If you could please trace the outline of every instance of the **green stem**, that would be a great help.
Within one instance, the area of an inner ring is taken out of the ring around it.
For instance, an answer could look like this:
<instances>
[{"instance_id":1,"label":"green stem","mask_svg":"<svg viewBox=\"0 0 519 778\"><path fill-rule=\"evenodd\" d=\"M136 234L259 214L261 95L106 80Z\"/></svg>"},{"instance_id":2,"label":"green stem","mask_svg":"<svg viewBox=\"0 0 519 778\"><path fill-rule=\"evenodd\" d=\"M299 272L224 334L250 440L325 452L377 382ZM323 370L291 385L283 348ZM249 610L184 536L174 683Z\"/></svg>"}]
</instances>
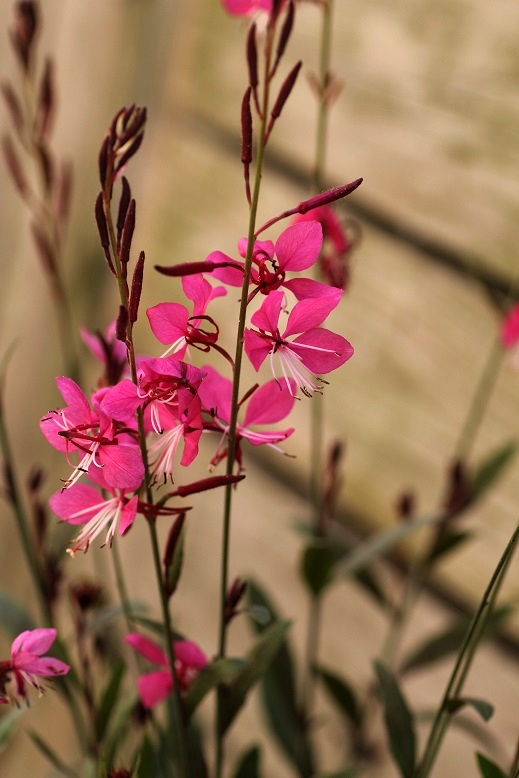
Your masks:
<instances>
[{"instance_id":1,"label":"green stem","mask_svg":"<svg viewBox=\"0 0 519 778\"><path fill-rule=\"evenodd\" d=\"M174 746L174 756L177 761L178 775L182 778L189 778L189 772L181 694L174 653L172 625L168 605L168 601L163 582L160 552L155 517L149 515L147 519L155 574L157 584L165 634L166 652L173 682L173 693L170 706L172 739ZM119 292L120 302L128 311L129 303L127 286L123 276L121 262L118 252L110 205L111 192L103 192L104 207ZM145 473L144 480L147 504L153 506L152 478L149 464L143 413L140 407L136 411L138 430L138 440ZM128 360L132 382L138 386L138 378L133 337L133 324L128 322L126 335Z\"/></svg>"},{"instance_id":2,"label":"green stem","mask_svg":"<svg viewBox=\"0 0 519 778\"><path fill-rule=\"evenodd\" d=\"M236 447L236 434L239 403L241 369L243 357L243 340L246 318L250 278L255 238L256 219L261 185L269 108L271 58L274 30L269 25L265 46L265 61L261 107L261 120L257 145L257 154L254 183L249 214L248 239L237 329L229 433L226 473L231 476L234 470ZM233 485L228 485L225 489L223 518L220 587L220 612L218 642L218 657L225 657L227 645L227 625L225 617L226 599L229 577L230 540L233 492ZM216 747L216 763L215 772L216 778L221 778L223 770L224 746L222 731L222 720L225 703L223 689L219 687L217 697L216 731L215 735Z\"/></svg>"},{"instance_id":3,"label":"green stem","mask_svg":"<svg viewBox=\"0 0 519 778\"><path fill-rule=\"evenodd\" d=\"M115 538L115 541L112 545L111 552L114 569L117 590L124 614L128 632L135 631L135 622L133 618L122 565L118 547L118 538Z\"/></svg>"},{"instance_id":4,"label":"green stem","mask_svg":"<svg viewBox=\"0 0 519 778\"><path fill-rule=\"evenodd\" d=\"M322 19L318 75L319 95L314 171L312 185L314 192L320 191L324 184L326 168L326 156L328 136L329 102L327 98L327 89L330 77L333 0L326 0L322 5ZM324 532L322 509L322 484L324 441L324 401L321 396L314 394L311 405L310 420L310 448L311 452L310 497L313 508L313 531L315 537L321 537ZM317 633L321 619L322 597L311 596L308 619L306 644L307 646L302 695L304 709L307 717L311 716L311 710L313 705L315 676L313 670L318 654L318 637Z\"/></svg>"},{"instance_id":5,"label":"green stem","mask_svg":"<svg viewBox=\"0 0 519 778\"><path fill-rule=\"evenodd\" d=\"M519 537L519 525L517 525L496 568L486 589L478 609L474 616L458 655L456 662L437 712L426 744L421 762L416 771L416 778L427 778L433 766L452 715L449 709L450 701L458 698L460 694L471 665L483 631L504 579Z\"/></svg>"},{"instance_id":6,"label":"green stem","mask_svg":"<svg viewBox=\"0 0 519 778\"><path fill-rule=\"evenodd\" d=\"M482 422L499 373L499 368L503 359L504 351L500 341L497 337L493 342L479 380L455 449L455 459L468 459L476 437Z\"/></svg>"},{"instance_id":7,"label":"green stem","mask_svg":"<svg viewBox=\"0 0 519 778\"><path fill-rule=\"evenodd\" d=\"M333 0L325 0L322 5L322 16L321 39L319 63L319 85L320 95L318 111L314 173L313 177L314 191L320 191L324 185L326 165L326 156L328 136L329 110L329 101L326 96L330 78L331 51Z\"/></svg>"}]
</instances>

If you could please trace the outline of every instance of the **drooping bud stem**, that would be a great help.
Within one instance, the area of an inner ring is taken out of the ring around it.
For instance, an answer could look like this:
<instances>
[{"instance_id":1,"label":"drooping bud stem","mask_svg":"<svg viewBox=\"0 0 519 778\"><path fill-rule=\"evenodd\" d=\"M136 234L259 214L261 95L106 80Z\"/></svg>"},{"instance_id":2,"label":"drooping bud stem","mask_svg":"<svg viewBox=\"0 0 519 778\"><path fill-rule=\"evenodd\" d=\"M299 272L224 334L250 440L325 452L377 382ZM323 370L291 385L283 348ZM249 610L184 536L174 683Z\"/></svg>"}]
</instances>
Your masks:
<instances>
[{"instance_id":1,"label":"drooping bud stem","mask_svg":"<svg viewBox=\"0 0 519 778\"><path fill-rule=\"evenodd\" d=\"M362 182L364 178L359 178L348 184L330 189L307 200L300 202L296 207L286 211L270 220L263 225L256 231L255 236L256 237L271 226L279 221L295 214L305 214L310 211L321 206L326 205L344 198L350 194L358 188Z\"/></svg>"}]
</instances>

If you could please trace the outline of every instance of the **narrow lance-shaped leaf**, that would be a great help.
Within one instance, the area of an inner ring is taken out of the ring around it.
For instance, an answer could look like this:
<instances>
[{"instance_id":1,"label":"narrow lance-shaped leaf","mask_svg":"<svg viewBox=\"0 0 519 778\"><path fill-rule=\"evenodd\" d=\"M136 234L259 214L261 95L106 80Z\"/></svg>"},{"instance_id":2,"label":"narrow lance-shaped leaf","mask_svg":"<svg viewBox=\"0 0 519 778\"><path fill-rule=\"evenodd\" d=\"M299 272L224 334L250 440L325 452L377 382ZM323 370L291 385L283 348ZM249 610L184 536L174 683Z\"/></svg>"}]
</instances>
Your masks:
<instances>
[{"instance_id":1,"label":"narrow lance-shaped leaf","mask_svg":"<svg viewBox=\"0 0 519 778\"><path fill-rule=\"evenodd\" d=\"M463 617L438 634L426 639L405 658L400 668L400 673L405 673L440 660L456 652L460 648L471 620L467 617ZM490 614L481 639L493 637L503 626L506 620L511 614L513 610L510 606L505 605L498 608Z\"/></svg>"},{"instance_id":2,"label":"narrow lance-shaped leaf","mask_svg":"<svg viewBox=\"0 0 519 778\"><path fill-rule=\"evenodd\" d=\"M479 498L489 489L510 463L515 455L517 448L516 442L512 441L499 448L486 458L476 471L471 479L471 502Z\"/></svg>"},{"instance_id":3,"label":"narrow lance-shaped leaf","mask_svg":"<svg viewBox=\"0 0 519 778\"><path fill-rule=\"evenodd\" d=\"M448 709L451 713L455 713L459 710L466 706L473 708L481 717L485 721L489 721L494 712L494 707L489 703L478 698L468 697L458 697L458 698L450 700L448 705Z\"/></svg>"},{"instance_id":4,"label":"narrow lance-shaped leaf","mask_svg":"<svg viewBox=\"0 0 519 778\"><path fill-rule=\"evenodd\" d=\"M381 662L375 662L375 669L384 706L384 718L391 752L403 778L413 778L415 769L416 757L416 742L413 718L395 678Z\"/></svg>"},{"instance_id":5,"label":"narrow lance-shaped leaf","mask_svg":"<svg viewBox=\"0 0 519 778\"><path fill-rule=\"evenodd\" d=\"M254 745L242 755L232 778L260 778L260 764L261 752L258 746Z\"/></svg>"},{"instance_id":6,"label":"narrow lance-shaped leaf","mask_svg":"<svg viewBox=\"0 0 519 778\"><path fill-rule=\"evenodd\" d=\"M321 680L327 693L342 714L356 727L360 726L362 722L362 711L356 694L352 687L346 680L322 667L319 666L314 668L315 675Z\"/></svg>"},{"instance_id":7,"label":"narrow lance-shaped leaf","mask_svg":"<svg viewBox=\"0 0 519 778\"><path fill-rule=\"evenodd\" d=\"M335 565L336 557L332 550L326 545L315 542L315 543L307 545L303 552L300 568L301 576L304 582L313 596L318 597L327 587L333 581L333 573Z\"/></svg>"},{"instance_id":8,"label":"narrow lance-shaped leaf","mask_svg":"<svg viewBox=\"0 0 519 778\"><path fill-rule=\"evenodd\" d=\"M262 684L264 707L270 729L286 755L301 775L311 775L313 771L313 758L305 720L298 707L295 683L295 664L288 640L285 639L263 679ZM250 581L248 585L248 591L250 623L257 632L261 633L273 622L278 622L279 618L272 603L258 585Z\"/></svg>"},{"instance_id":9,"label":"narrow lance-shaped leaf","mask_svg":"<svg viewBox=\"0 0 519 778\"><path fill-rule=\"evenodd\" d=\"M117 703L122 681L125 673L125 665L123 661L118 661L113 669L112 673L106 686L101 696L101 699L97 709L95 726L98 742L102 741L113 714L115 708Z\"/></svg>"},{"instance_id":10,"label":"narrow lance-shaped leaf","mask_svg":"<svg viewBox=\"0 0 519 778\"><path fill-rule=\"evenodd\" d=\"M479 771L482 778L507 778L506 773L497 765L492 761L480 753L476 754Z\"/></svg>"},{"instance_id":11,"label":"narrow lance-shaped leaf","mask_svg":"<svg viewBox=\"0 0 519 778\"><path fill-rule=\"evenodd\" d=\"M246 656L243 666L229 685L228 694L225 701L221 725L222 734L228 729L243 705L251 689L261 680L282 644L290 625L289 621L280 621L266 628Z\"/></svg>"}]
</instances>

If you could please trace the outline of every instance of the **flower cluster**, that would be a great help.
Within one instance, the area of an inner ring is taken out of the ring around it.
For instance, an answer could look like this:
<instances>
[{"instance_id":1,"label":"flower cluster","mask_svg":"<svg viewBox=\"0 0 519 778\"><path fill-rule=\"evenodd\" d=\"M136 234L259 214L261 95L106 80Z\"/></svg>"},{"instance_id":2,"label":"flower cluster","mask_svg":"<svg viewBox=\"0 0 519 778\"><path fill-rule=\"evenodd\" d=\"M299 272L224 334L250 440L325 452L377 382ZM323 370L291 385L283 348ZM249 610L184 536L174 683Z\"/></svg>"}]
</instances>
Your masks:
<instances>
[{"instance_id":1,"label":"flower cluster","mask_svg":"<svg viewBox=\"0 0 519 778\"><path fill-rule=\"evenodd\" d=\"M190 265L180 266L183 290L191 304L189 308L179 303L162 302L146 311L150 327L157 340L167 349L161 357L137 358L137 381L126 378L114 326L97 339L83 330L83 338L96 357L106 365L100 388L88 398L72 378L58 377L57 384L65 405L47 414L40 422L42 432L53 447L65 454L72 471L61 488L51 497L50 506L60 519L82 527L70 551L86 551L94 538L101 534L105 545L111 546L115 534L126 534L139 512L146 513L147 506L138 497L146 475L148 487L174 481L175 461L187 468L198 455L200 437L204 431L218 433L219 441L209 464L214 468L226 455L230 436L232 380L213 366L196 367L190 360L195 351L215 351L224 357L224 367L234 363L219 341L220 330L209 309L214 300L226 294L225 287L212 285L206 276L211 276L228 286L242 286L246 264L216 250L194 269L207 269L205 274L191 271ZM297 396L321 392L325 375L345 363L354 352L347 339L320 326L339 302L343 291L302 275L317 262L324 238L320 222L303 220L286 228L275 242L257 239L253 245L248 305L261 298L244 332L244 350L256 373L268 360L273 378L262 386L254 385L244 395L240 404L249 403L235 433L235 459L239 473L243 466L242 441L276 448L294 432L293 428L278 430L269 427L287 418ZM138 421L139 415L146 438L146 465L143 458ZM239 256L247 256L247 240L238 243Z\"/></svg>"},{"instance_id":2,"label":"flower cluster","mask_svg":"<svg viewBox=\"0 0 519 778\"><path fill-rule=\"evenodd\" d=\"M0 661L0 703L16 702L27 699L27 684L34 687L40 694L45 690L41 678L65 675L70 669L68 665L58 659L42 655L49 650L56 638L56 630L48 627L22 632L12 643L10 660Z\"/></svg>"}]
</instances>

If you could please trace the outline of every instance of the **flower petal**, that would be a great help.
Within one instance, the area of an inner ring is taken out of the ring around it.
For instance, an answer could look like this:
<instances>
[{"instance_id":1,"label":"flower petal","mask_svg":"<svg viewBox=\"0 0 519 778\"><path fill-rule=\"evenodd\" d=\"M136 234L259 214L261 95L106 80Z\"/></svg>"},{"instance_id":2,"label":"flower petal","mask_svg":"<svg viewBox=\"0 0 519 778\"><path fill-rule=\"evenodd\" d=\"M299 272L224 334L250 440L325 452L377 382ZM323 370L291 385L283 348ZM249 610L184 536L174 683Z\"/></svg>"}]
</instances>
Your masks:
<instances>
[{"instance_id":1,"label":"flower petal","mask_svg":"<svg viewBox=\"0 0 519 778\"><path fill-rule=\"evenodd\" d=\"M315 221L296 223L287 228L279 237L276 243L275 250L279 265L280 271L300 271L308 268L316 262L320 252L323 238L321 225Z\"/></svg>"}]
</instances>

